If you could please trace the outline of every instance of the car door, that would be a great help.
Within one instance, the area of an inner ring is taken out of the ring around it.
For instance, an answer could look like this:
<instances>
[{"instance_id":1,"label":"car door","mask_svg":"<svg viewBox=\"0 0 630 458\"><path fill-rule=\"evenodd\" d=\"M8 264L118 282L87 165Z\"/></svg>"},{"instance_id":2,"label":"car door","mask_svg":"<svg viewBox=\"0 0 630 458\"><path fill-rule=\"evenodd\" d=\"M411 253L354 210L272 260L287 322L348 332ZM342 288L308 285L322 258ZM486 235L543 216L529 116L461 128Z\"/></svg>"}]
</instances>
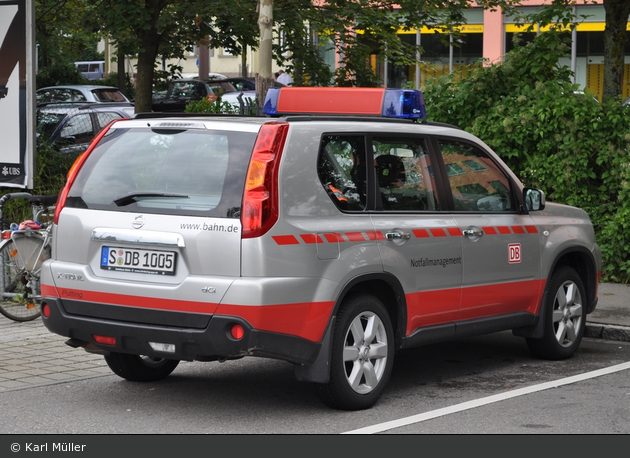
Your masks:
<instances>
[{"instance_id":1,"label":"car door","mask_svg":"<svg viewBox=\"0 0 630 458\"><path fill-rule=\"evenodd\" d=\"M375 135L370 137L374 154L373 160L380 203L371 217L376 231L384 271L391 273L400 281L404 289L407 307L406 337L416 333L416 337L422 339L417 332L422 327L430 326L447 338L452 337L454 330L453 324L460 304L462 272L461 236L457 225L447 209L439 183L434 174L434 161L429 151L426 138L419 136L384 136Z\"/></svg>"},{"instance_id":2,"label":"car door","mask_svg":"<svg viewBox=\"0 0 630 458\"><path fill-rule=\"evenodd\" d=\"M462 235L463 283L461 307L457 315L458 321L519 312L536 313L543 284L541 280L539 235L535 223L529 215L519 211L516 192L520 192L501 165L482 146L457 139L442 138L436 141L444 166L443 172L448 183L446 187L452 199L453 218Z\"/></svg>"}]
</instances>

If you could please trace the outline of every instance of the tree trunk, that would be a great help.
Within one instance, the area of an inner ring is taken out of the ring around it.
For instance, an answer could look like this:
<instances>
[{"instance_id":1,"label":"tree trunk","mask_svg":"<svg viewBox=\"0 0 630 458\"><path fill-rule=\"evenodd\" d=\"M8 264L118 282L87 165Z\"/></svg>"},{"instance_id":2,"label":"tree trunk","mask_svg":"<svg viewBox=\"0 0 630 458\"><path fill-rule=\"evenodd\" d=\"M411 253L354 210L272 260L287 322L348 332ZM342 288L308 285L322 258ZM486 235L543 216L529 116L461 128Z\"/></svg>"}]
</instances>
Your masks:
<instances>
[{"instance_id":1,"label":"tree trunk","mask_svg":"<svg viewBox=\"0 0 630 458\"><path fill-rule=\"evenodd\" d=\"M157 57L158 49L157 29L153 28L145 32L141 38L143 43L138 54L135 105L135 113L146 112L150 112L152 107L152 98L153 80L154 64Z\"/></svg>"},{"instance_id":2,"label":"tree trunk","mask_svg":"<svg viewBox=\"0 0 630 458\"><path fill-rule=\"evenodd\" d=\"M622 95L623 91L624 59L624 51L627 40L626 30L628 19L630 15L630 3L626 0L604 0L605 15L604 48L604 77L603 100L607 100L617 98Z\"/></svg>"},{"instance_id":3,"label":"tree trunk","mask_svg":"<svg viewBox=\"0 0 630 458\"><path fill-rule=\"evenodd\" d=\"M273 30L273 0L260 0L259 7L259 19L258 21L260 33L259 58L259 72L256 76L256 89L259 107L263 106L265 98L268 88L273 86L274 81L272 73L272 52Z\"/></svg>"},{"instance_id":4,"label":"tree trunk","mask_svg":"<svg viewBox=\"0 0 630 458\"><path fill-rule=\"evenodd\" d=\"M117 82L119 90L127 97L126 79L125 66L125 54L119 49L117 52Z\"/></svg>"}]
</instances>

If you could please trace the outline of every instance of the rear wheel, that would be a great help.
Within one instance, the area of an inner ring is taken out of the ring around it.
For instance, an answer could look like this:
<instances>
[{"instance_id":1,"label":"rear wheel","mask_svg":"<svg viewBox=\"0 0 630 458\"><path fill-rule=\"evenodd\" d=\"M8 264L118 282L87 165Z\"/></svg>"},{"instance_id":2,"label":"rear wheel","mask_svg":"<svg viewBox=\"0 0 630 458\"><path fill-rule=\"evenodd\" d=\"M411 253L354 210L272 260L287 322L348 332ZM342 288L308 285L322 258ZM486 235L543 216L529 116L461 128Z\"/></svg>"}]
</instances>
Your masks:
<instances>
[{"instance_id":1,"label":"rear wheel","mask_svg":"<svg viewBox=\"0 0 630 458\"><path fill-rule=\"evenodd\" d=\"M105 357L105 360L112 371L117 375L128 380L143 382L154 381L162 379L170 375L179 364L179 360L172 360L160 358L156 358L140 355L133 355L118 353L111 353Z\"/></svg>"},{"instance_id":2,"label":"rear wheel","mask_svg":"<svg viewBox=\"0 0 630 458\"><path fill-rule=\"evenodd\" d=\"M526 338L529 349L537 356L544 359L557 360L569 358L577 351L585 331L586 316L584 302L586 295L582 281L575 269L563 265L551 278L542 312L544 316L544 333L542 339Z\"/></svg>"},{"instance_id":3,"label":"rear wheel","mask_svg":"<svg viewBox=\"0 0 630 458\"><path fill-rule=\"evenodd\" d=\"M40 316L40 310L41 298L38 275L33 275L19 258L14 240L9 240L0 246L0 312L8 318L15 321L21 322L34 320ZM39 250L41 246L38 239L24 239L25 243L34 245L35 249Z\"/></svg>"},{"instance_id":4,"label":"rear wheel","mask_svg":"<svg viewBox=\"0 0 630 458\"><path fill-rule=\"evenodd\" d=\"M333 338L329 383L316 385L319 396L329 407L346 410L359 410L369 408L377 402L388 382L392 370L394 357L394 334L390 318L382 302L372 295L358 295L350 298L342 306L337 317Z\"/></svg>"}]
</instances>

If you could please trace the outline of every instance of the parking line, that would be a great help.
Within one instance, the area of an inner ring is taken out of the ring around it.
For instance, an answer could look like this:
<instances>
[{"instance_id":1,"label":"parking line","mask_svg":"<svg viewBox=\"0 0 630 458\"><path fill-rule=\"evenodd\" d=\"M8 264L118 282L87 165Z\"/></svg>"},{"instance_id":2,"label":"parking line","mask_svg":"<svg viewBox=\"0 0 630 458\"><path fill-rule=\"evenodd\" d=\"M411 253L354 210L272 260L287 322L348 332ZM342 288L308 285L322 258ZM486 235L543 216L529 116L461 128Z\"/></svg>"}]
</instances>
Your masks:
<instances>
[{"instance_id":1,"label":"parking line","mask_svg":"<svg viewBox=\"0 0 630 458\"><path fill-rule=\"evenodd\" d=\"M340 434L373 434L413 424L451 414L528 394L562 386L602 376L621 371L630 369L630 362L626 362L621 364L565 378L490 396L416 415L358 429Z\"/></svg>"}]
</instances>

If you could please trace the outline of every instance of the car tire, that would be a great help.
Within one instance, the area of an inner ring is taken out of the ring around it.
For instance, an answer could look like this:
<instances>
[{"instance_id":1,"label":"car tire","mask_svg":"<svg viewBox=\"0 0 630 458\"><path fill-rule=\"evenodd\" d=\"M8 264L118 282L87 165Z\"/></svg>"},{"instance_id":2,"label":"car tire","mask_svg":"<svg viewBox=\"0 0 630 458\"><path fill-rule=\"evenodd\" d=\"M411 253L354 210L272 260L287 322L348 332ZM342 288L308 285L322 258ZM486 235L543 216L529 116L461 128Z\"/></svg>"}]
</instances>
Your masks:
<instances>
[{"instance_id":1,"label":"car tire","mask_svg":"<svg viewBox=\"0 0 630 458\"><path fill-rule=\"evenodd\" d=\"M393 365L394 355L394 334L389 314L381 301L372 295L363 294L349 297L342 305L336 319L333 336L330 367L330 381L326 384L316 384L317 392L324 403L330 407L343 410L360 410L369 408L377 402L389 380Z\"/></svg>"},{"instance_id":2,"label":"car tire","mask_svg":"<svg viewBox=\"0 0 630 458\"><path fill-rule=\"evenodd\" d=\"M111 353L105 356L105 360L112 371L117 375L127 380L132 381L144 382L160 380L170 375L179 364L179 360L171 360L167 359L118 353Z\"/></svg>"},{"instance_id":3,"label":"car tire","mask_svg":"<svg viewBox=\"0 0 630 458\"><path fill-rule=\"evenodd\" d=\"M587 296L581 279L575 269L567 266L561 266L553 275L546 290L545 300L541 312L544 323L543 337L541 339L527 338L526 341L529 348L537 357L550 360L560 360L572 357L579 347L585 331L586 317L584 302Z\"/></svg>"}]
</instances>

